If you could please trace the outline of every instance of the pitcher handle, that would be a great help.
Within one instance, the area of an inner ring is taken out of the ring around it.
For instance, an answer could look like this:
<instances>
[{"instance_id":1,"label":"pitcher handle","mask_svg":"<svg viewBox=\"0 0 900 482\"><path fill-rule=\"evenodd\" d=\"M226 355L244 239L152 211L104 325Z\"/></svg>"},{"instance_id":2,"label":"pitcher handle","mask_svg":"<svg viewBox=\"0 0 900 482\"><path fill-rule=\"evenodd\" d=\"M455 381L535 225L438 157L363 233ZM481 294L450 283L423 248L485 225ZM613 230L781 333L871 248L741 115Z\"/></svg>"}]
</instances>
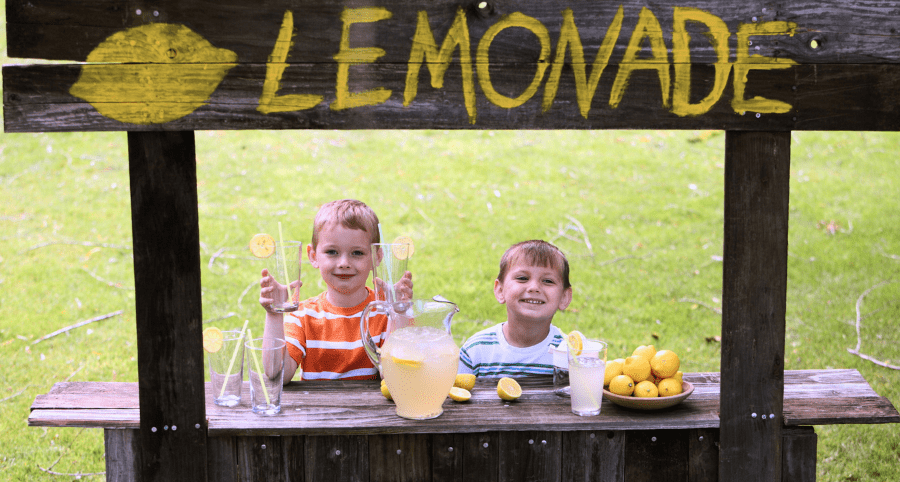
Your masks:
<instances>
[{"instance_id":1,"label":"pitcher handle","mask_svg":"<svg viewBox=\"0 0 900 482\"><path fill-rule=\"evenodd\" d=\"M362 345L370 359L378 370L380 377L382 372L379 350L371 336L369 330L369 317L378 314L387 314L387 303L383 301L373 301L366 306L360 318L360 330ZM383 336L387 335L386 331Z\"/></svg>"}]
</instances>

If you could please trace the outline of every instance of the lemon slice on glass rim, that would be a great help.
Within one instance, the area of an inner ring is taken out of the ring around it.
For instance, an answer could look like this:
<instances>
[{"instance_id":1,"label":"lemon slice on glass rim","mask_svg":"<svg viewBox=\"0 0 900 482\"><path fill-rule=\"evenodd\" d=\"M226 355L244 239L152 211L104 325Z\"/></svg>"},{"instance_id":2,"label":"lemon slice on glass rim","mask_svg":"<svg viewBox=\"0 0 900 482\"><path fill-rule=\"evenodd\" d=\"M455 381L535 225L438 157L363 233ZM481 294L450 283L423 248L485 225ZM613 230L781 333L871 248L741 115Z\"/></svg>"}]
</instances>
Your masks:
<instances>
[{"instance_id":1,"label":"lemon slice on glass rim","mask_svg":"<svg viewBox=\"0 0 900 482\"><path fill-rule=\"evenodd\" d=\"M210 353L216 353L222 348L224 336L221 330L215 327L209 327L204 330L202 336L203 342L202 340L203 348Z\"/></svg>"},{"instance_id":2,"label":"lemon slice on glass rim","mask_svg":"<svg viewBox=\"0 0 900 482\"><path fill-rule=\"evenodd\" d=\"M408 236L399 236L394 239L392 249L394 257L401 260L410 258L414 252L414 245L412 239Z\"/></svg>"},{"instance_id":3,"label":"lemon slice on glass rim","mask_svg":"<svg viewBox=\"0 0 900 482\"><path fill-rule=\"evenodd\" d=\"M580 355L583 349L584 341L584 335L577 330L572 330L566 337L566 341L569 349L574 357Z\"/></svg>"},{"instance_id":4,"label":"lemon slice on glass rim","mask_svg":"<svg viewBox=\"0 0 900 482\"><path fill-rule=\"evenodd\" d=\"M267 258L275 253L275 243L274 238L270 235L262 233L253 236L250 241L249 248L253 255L258 258Z\"/></svg>"}]
</instances>

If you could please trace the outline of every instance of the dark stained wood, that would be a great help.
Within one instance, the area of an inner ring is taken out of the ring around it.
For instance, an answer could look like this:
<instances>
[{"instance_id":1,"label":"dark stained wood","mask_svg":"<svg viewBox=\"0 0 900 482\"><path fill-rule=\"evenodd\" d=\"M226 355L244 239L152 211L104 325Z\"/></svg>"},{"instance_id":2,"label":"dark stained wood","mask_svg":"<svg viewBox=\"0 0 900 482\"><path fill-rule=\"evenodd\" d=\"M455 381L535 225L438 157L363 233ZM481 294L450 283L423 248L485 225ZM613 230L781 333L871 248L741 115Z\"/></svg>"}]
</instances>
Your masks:
<instances>
[{"instance_id":1,"label":"dark stained wood","mask_svg":"<svg viewBox=\"0 0 900 482\"><path fill-rule=\"evenodd\" d=\"M240 481L240 468L238 464L238 460L237 437L209 437L207 440L207 472L209 481L226 482L236 482Z\"/></svg>"},{"instance_id":2,"label":"dark stained wood","mask_svg":"<svg viewBox=\"0 0 900 482\"><path fill-rule=\"evenodd\" d=\"M782 459L783 475L782 480L786 482L815 482L816 478L817 435L811 426L785 428L783 432L783 455Z\"/></svg>"},{"instance_id":3,"label":"dark stained wood","mask_svg":"<svg viewBox=\"0 0 900 482\"><path fill-rule=\"evenodd\" d=\"M390 482L428 482L432 480L432 454L431 437L426 434L393 434L389 435L373 435L368 438L370 480Z\"/></svg>"},{"instance_id":4,"label":"dark stained wood","mask_svg":"<svg viewBox=\"0 0 900 482\"><path fill-rule=\"evenodd\" d=\"M719 438L719 430L713 429L696 429L688 431L689 450L688 448L688 474L690 482L713 482L718 480Z\"/></svg>"},{"instance_id":5,"label":"dark stained wood","mask_svg":"<svg viewBox=\"0 0 900 482\"><path fill-rule=\"evenodd\" d=\"M500 433L495 431L484 433L467 433L463 435L462 466L463 480L478 480L486 482L500 481L499 465L500 461Z\"/></svg>"},{"instance_id":6,"label":"dark stained wood","mask_svg":"<svg viewBox=\"0 0 900 482\"><path fill-rule=\"evenodd\" d=\"M624 481L624 449L625 431L615 431L590 430L592 431L568 431L562 433L562 451L560 462L562 467L561 481L586 482L598 480L607 481Z\"/></svg>"},{"instance_id":7,"label":"dark stained wood","mask_svg":"<svg viewBox=\"0 0 900 482\"><path fill-rule=\"evenodd\" d=\"M206 426L201 322L200 267L196 169L193 132L165 132L161 133L128 133L135 284L140 413L141 477L142 481L206 480Z\"/></svg>"},{"instance_id":8,"label":"dark stained wood","mask_svg":"<svg viewBox=\"0 0 900 482\"><path fill-rule=\"evenodd\" d=\"M562 432L540 431L505 431L500 433L500 450L503 455L500 459L499 470L501 480L518 481L532 480L549 482L564 480L561 476Z\"/></svg>"},{"instance_id":9,"label":"dark stained wood","mask_svg":"<svg viewBox=\"0 0 900 482\"><path fill-rule=\"evenodd\" d=\"M111 482L134 482L139 480L140 468L140 447L138 430L128 429L106 429L104 433L104 448L106 463L106 481Z\"/></svg>"},{"instance_id":10,"label":"dark stained wood","mask_svg":"<svg viewBox=\"0 0 900 482\"><path fill-rule=\"evenodd\" d=\"M648 482L662 480L675 482L688 480L688 465L683 462L688 459L688 431L682 430L654 430L652 431L629 431L625 433L625 480L639 482L644 481Z\"/></svg>"},{"instance_id":11,"label":"dark stained wood","mask_svg":"<svg viewBox=\"0 0 900 482\"><path fill-rule=\"evenodd\" d=\"M476 92L476 123L469 123L458 64L448 68L443 89L431 89L427 68L423 68L417 97L407 106L402 105L406 66L377 65L351 76L350 89L357 92L364 81L393 90L387 103L340 111L329 108L335 99L336 66L293 65L285 71L282 94L314 94L323 96L323 102L311 109L294 112L263 114L257 110L267 67L261 63L233 67L206 104L185 117L162 124L139 125L124 123L102 116L92 105L67 93L78 78L80 66L46 65L10 66L3 67L4 125L6 132L201 130L266 129L490 129L608 129L631 128L663 129L790 130L900 130L900 88L900 65L798 65L786 70L750 71L745 98L757 96L786 102L794 107L786 114L737 113L732 107L733 73L720 99L704 115L681 117L663 107L658 76L648 71L635 71L618 107L610 108L610 90L619 67L609 65L601 78L587 119L578 112L572 70L564 69L553 105L545 114L542 110L543 87L527 103L512 109L498 107L487 100L479 88ZM497 90L511 95L522 92L533 76L534 70L517 71L509 68L490 77ZM691 70L691 91L694 96L711 91L713 67L694 64Z\"/></svg>"},{"instance_id":12,"label":"dark stained wood","mask_svg":"<svg viewBox=\"0 0 900 482\"><path fill-rule=\"evenodd\" d=\"M723 269L721 411L719 480L751 480L768 481L781 479L782 421L784 386L784 356L790 150L790 132L728 132L726 136Z\"/></svg>"},{"instance_id":13,"label":"dark stained wood","mask_svg":"<svg viewBox=\"0 0 900 482\"><path fill-rule=\"evenodd\" d=\"M262 8L258 3L241 0L160 0L143 5L123 0L101 2L81 0L7 0L8 56L13 57L83 61L94 47L116 31L149 23L172 23L186 25L216 46L236 51L241 62L265 62L272 51L285 10L292 10L296 35L287 62L331 63L340 45L342 9L362 6L385 8L392 17L372 24L355 24L350 31L351 47L375 46L386 50L379 62L406 63L420 10L426 12L439 46L459 9L465 10L473 54L486 30L504 16L517 11L534 18L546 27L554 51L562 23L562 11L570 7L586 53L593 59L620 4L623 8L622 26L611 61L615 63L621 58L635 28L642 8L647 7L659 23L667 47L672 48L673 12L675 6L701 9L721 19L731 33L731 50L739 25L776 21L795 22L798 26L795 36L754 37L753 53L771 57L787 57L801 63L888 63L900 61L900 46L892 38L896 31L897 2L854 1L851 5L841 0L792 0L764 6L736 0L696 0L689 2L648 2L633 0L598 2L519 0L511 2L489 2L488 8L479 10L475 0L384 0L368 2L334 1L267 0ZM534 35L522 29L507 29L491 43L491 58L523 60L537 56L539 45ZM692 61L710 63L716 60L712 46L702 34L709 29L689 24ZM818 48L810 48L812 38L819 42Z\"/></svg>"},{"instance_id":14,"label":"dark stained wood","mask_svg":"<svg viewBox=\"0 0 900 482\"><path fill-rule=\"evenodd\" d=\"M325 436L312 436L306 437L305 480L309 481L332 480L350 480L365 482L369 480L369 458L367 438L363 435L329 435Z\"/></svg>"},{"instance_id":15,"label":"dark stained wood","mask_svg":"<svg viewBox=\"0 0 900 482\"><path fill-rule=\"evenodd\" d=\"M459 433L437 433L431 435L432 441L432 474L433 480L439 481L456 482L464 482L462 466L464 442L465 434Z\"/></svg>"},{"instance_id":16,"label":"dark stained wood","mask_svg":"<svg viewBox=\"0 0 900 482\"><path fill-rule=\"evenodd\" d=\"M244 481L263 482L279 480L290 480L291 476L287 471L288 466L285 457L284 441L288 438L273 436L244 436L235 438L235 448L237 452L237 457L239 472L239 480Z\"/></svg>"}]
</instances>

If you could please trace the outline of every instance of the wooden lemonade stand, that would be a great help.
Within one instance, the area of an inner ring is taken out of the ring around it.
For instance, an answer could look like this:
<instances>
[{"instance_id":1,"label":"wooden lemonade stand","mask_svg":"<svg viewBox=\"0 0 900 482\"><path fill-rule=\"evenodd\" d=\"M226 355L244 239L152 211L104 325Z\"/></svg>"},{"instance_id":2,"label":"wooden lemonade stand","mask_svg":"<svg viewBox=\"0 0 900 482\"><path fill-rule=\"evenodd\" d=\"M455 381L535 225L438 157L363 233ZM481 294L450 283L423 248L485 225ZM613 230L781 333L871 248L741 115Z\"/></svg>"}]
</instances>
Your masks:
<instances>
[{"instance_id":1,"label":"wooden lemonade stand","mask_svg":"<svg viewBox=\"0 0 900 482\"><path fill-rule=\"evenodd\" d=\"M790 144L791 130L900 131L900 0L877 2L840 0L764 2L698 0L691 2L536 0L361 0L335 1L159 0L149 3L113 0L7 0L8 56L88 63L3 67L5 132L127 131L131 188L139 383L61 383L34 401L30 425L105 427L108 480L566 480L648 480L653 469L661 480L815 480L816 437L811 425L843 423L898 423L900 416L888 400L877 395L855 370L784 371ZM666 412L636 412L604 403L602 416L583 420L570 414L567 401L554 396L547 380L524 380L525 396L515 403L499 402L486 385L477 385L470 404L448 404L438 419L414 423L394 416L393 407L365 382L292 384L285 389L283 418L261 419L246 410L226 410L212 405L205 388L201 328L200 259L194 131L228 129L632 129L725 129L724 251L721 373L684 375L698 387L688 400Z\"/></svg>"}]
</instances>

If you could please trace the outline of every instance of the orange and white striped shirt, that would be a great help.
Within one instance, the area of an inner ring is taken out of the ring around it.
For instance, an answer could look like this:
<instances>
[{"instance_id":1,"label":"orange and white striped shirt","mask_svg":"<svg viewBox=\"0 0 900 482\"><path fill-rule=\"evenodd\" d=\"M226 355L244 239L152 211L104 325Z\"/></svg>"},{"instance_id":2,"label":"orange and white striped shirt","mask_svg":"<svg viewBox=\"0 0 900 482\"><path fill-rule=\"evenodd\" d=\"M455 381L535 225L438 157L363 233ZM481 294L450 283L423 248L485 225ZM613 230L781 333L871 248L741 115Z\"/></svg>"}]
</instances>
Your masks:
<instances>
[{"instance_id":1,"label":"orange and white striped shirt","mask_svg":"<svg viewBox=\"0 0 900 482\"><path fill-rule=\"evenodd\" d=\"M303 301L296 312L288 314L284 320L285 337L289 354L302 367L302 380L335 379L355 380L360 379L375 379L378 372L369 358L363 347L360 332L360 319L363 311L368 304L375 300L374 291L367 287L368 296L361 304L348 308L336 307L327 301L325 292L315 297ZM370 334L378 347L383 344L387 323L386 315L377 315L370 318L369 326Z\"/></svg>"}]
</instances>

